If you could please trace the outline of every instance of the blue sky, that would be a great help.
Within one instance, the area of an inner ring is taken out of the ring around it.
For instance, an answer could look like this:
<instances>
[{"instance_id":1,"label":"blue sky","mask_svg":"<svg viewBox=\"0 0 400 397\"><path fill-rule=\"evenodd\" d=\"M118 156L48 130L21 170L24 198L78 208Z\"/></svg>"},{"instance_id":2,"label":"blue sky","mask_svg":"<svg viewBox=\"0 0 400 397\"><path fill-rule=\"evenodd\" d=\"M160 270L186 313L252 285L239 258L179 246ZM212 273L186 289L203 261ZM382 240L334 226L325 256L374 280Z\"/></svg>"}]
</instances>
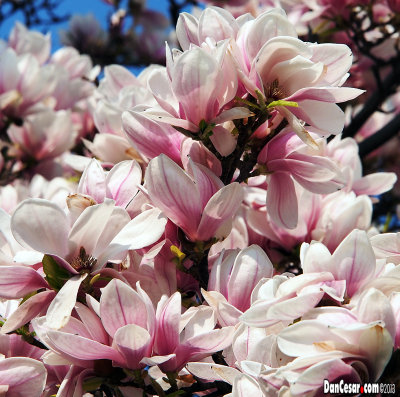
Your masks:
<instances>
[{"instance_id":1,"label":"blue sky","mask_svg":"<svg viewBox=\"0 0 400 397\"><path fill-rule=\"evenodd\" d=\"M104 28L107 26L107 18L113 10L113 7L100 0L63 0L57 9L57 15L72 14L81 14L85 15L89 13L94 14ZM6 20L0 27L0 37L6 39L16 20L23 22L23 18L22 14ZM58 38L58 33L60 29L68 29L68 22L59 24L49 27L52 34L53 51L61 46ZM147 2L148 8L154 9L168 15L168 0L151 0Z\"/></svg>"}]
</instances>

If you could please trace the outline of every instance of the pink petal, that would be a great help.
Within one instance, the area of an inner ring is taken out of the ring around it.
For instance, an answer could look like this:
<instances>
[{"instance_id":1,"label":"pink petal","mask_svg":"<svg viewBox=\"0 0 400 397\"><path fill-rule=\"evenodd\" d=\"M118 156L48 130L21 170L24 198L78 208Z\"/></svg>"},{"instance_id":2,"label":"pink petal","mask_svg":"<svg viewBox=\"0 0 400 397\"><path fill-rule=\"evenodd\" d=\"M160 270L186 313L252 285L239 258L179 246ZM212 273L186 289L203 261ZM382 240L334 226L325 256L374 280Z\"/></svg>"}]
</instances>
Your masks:
<instances>
[{"instance_id":1,"label":"pink petal","mask_svg":"<svg viewBox=\"0 0 400 397\"><path fill-rule=\"evenodd\" d=\"M328 158L317 156L312 156L304 155L297 153L292 155L283 160L274 160L268 163L268 167L272 170L290 172L294 177L298 176L312 182L322 182L329 181L336 177L339 172L339 170L334 162Z\"/></svg>"},{"instance_id":2,"label":"pink petal","mask_svg":"<svg viewBox=\"0 0 400 397\"><path fill-rule=\"evenodd\" d=\"M46 310L56 294L54 291L43 291L31 297L21 305L17 309L11 316L7 318L7 320L1 328L1 333L7 333L13 331L18 328L29 322L33 318L40 314L42 311Z\"/></svg>"},{"instance_id":3,"label":"pink petal","mask_svg":"<svg viewBox=\"0 0 400 397\"><path fill-rule=\"evenodd\" d=\"M217 62L211 54L199 47L195 47L190 51L184 52L175 62L172 72L172 89L179 102L184 110L185 118L198 126L201 120L210 121L216 114L217 99L215 95L217 80L219 76L219 70Z\"/></svg>"},{"instance_id":4,"label":"pink petal","mask_svg":"<svg viewBox=\"0 0 400 397\"><path fill-rule=\"evenodd\" d=\"M237 144L237 140L229 130L220 125L213 127L213 133L210 138L211 141L217 151L223 156L227 156L232 153L235 148Z\"/></svg>"},{"instance_id":5,"label":"pink petal","mask_svg":"<svg viewBox=\"0 0 400 397\"><path fill-rule=\"evenodd\" d=\"M78 187L78 193L88 195L94 199L97 203L101 203L104 201L106 194L106 180L105 173L99 162L93 158L90 162L85 168L80 180Z\"/></svg>"},{"instance_id":6,"label":"pink petal","mask_svg":"<svg viewBox=\"0 0 400 397\"><path fill-rule=\"evenodd\" d=\"M233 368L223 365L205 362L192 362L187 364L186 369L191 373L197 377L208 381L221 380L232 384L235 378L241 374L236 368Z\"/></svg>"},{"instance_id":7,"label":"pink petal","mask_svg":"<svg viewBox=\"0 0 400 397\"><path fill-rule=\"evenodd\" d=\"M113 360L119 363L123 362L121 355L117 351L110 347L89 339L73 334L56 331L48 330L47 334L51 342L57 350L69 356L82 360L87 360L108 359Z\"/></svg>"},{"instance_id":8,"label":"pink petal","mask_svg":"<svg viewBox=\"0 0 400 397\"><path fill-rule=\"evenodd\" d=\"M128 368L133 369L137 369L143 366L139 364L143 357L151 354L151 336L147 330L135 324L128 324L118 329L114 336L114 341L118 347L118 349L125 358Z\"/></svg>"},{"instance_id":9,"label":"pink petal","mask_svg":"<svg viewBox=\"0 0 400 397\"><path fill-rule=\"evenodd\" d=\"M271 39L278 36L289 36L297 38L296 30L293 25L288 19L283 11L283 9L275 8L261 14L255 19L246 37L246 49L251 60L254 59L261 48L266 43Z\"/></svg>"},{"instance_id":10,"label":"pink petal","mask_svg":"<svg viewBox=\"0 0 400 397\"><path fill-rule=\"evenodd\" d=\"M139 164L133 160L128 160L117 163L106 176L107 196L115 200L117 206L126 207L138 191L137 186L141 184L142 171Z\"/></svg>"},{"instance_id":11,"label":"pink petal","mask_svg":"<svg viewBox=\"0 0 400 397\"><path fill-rule=\"evenodd\" d=\"M69 228L69 223L67 217L62 209L53 203L43 199L27 199L20 204L15 211L11 219L11 226L15 239L25 247L33 249L43 253L58 255L62 257L66 255L68 251L67 244Z\"/></svg>"},{"instance_id":12,"label":"pink petal","mask_svg":"<svg viewBox=\"0 0 400 397\"><path fill-rule=\"evenodd\" d=\"M168 218L190 235L194 234L200 222L201 213L202 209L198 194L197 188L189 176L174 162L164 155L161 155L150 161L146 171L145 184L153 203L163 211Z\"/></svg>"},{"instance_id":13,"label":"pink petal","mask_svg":"<svg viewBox=\"0 0 400 397\"><path fill-rule=\"evenodd\" d=\"M246 374L242 374L241 376L237 376L234 380L232 391L232 395L236 397L245 397L249 396L256 397L263 397L264 395L260 389L260 387L255 380Z\"/></svg>"},{"instance_id":14,"label":"pink petal","mask_svg":"<svg viewBox=\"0 0 400 397\"><path fill-rule=\"evenodd\" d=\"M376 266L376 259L367 235L365 231L355 229L345 238L332 255L332 262L336 264L335 268L332 268L331 271L336 280L346 280L347 286L347 294L350 296L357 292L361 285L370 279L375 272Z\"/></svg>"},{"instance_id":15,"label":"pink petal","mask_svg":"<svg viewBox=\"0 0 400 397\"><path fill-rule=\"evenodd\" d=\"M0 266L0 297L6 299L14 299L21 298L28 294L41 288L47 288L48 285L44 278L36 271L30 267L20 266Z\"/></svg>"},{"instance_id":16,"label":"pink petal","mask_svg":"<svg viewBox=\"0 0 400 397\"><path fill-rule=\"evenodd\" d=\"M347 383L353 382L357 383L361 381L357 372L351 365L345 363L339 358L328 359L305 369L291 386L290 390L295 395L306 395L307 393L312 392L322 387L324 380L332 382L345 378Z\"/></svg>"},{"instance_id":17,"label":"pink petal","mask_svg":"<svg viewBox=\"0 0 400 397\"><path fill-rule=\"evenodd\" d=\"M396 173L380 172L367 175L362 178L357 180L353 183L352 190L358 195L364 194L369 195L376 195L381 194L393 188L393 186L397 179Z\"/></svg>"},{"instance_id":18,"label":"pink petal","mask_svg":"<svg viewBox=\"0 0 400 397\"><path fill-rule=\"evenodd\" d=\"M183 141L181 147L181 154L182 164L186 170L190 158L193 162L201 164L211 170L215 175L219 177L221 175L222 171L221 163L212 152L207 149L203 144L197 141L188 138Z\"/></svg>"},{"instance_id":19,"label":"pink petal","mask_svg":"<svg viewBox=\"0 0 400 397\"><path fill-rule=\"evenodd\" d=\"M95 312L80 302L76 302L75 309L77 313L83 324L89 333L89 337L99 342L104 344L108 344L108 336L106 332L103 327L99 317Z\"/></svg>"},{"instance_id":20,"label":"pink petal","mask_svg":"<svg viewBox=\"0 0 400 397\"><path fill-rule=\"evenodd\" d=\"M69 320L72 311L75 305L77 297L78 291L82 282L87 276L87 274L84 274L75 276L68 280L58 292L56 296L51 303L47 311L46 316L46 326L53 329L59 329L66 325Z\"/></svg>"},{"instance_id":21,"label":"pink petal","mask_svg":"<svg viewBox=\"0 0 400 397\"><path fill-rule=\"evenodd\" d=\"M127 86L132 86L139 85L137 78L130 72L125 68L119 65L111 65L104 68L105 79L102 81L100 90L106 90L109 95L113 97L117 97L122 89Z\"/></svg>"},{"instance_id":22,"label":"pink petal","mask_svg":"<svg viewBox=\"0 0 400 397\"><path fill-rule=\"evenodd\" d=\"M175 292L168 300L159 302L156 315L157 317L157 326L155 346L155 352L160 355L165 355L174 351L179 344L179 324L181 317L181 296L179 292Z\"/></svg>"},{"instance_id":23,"label":"pink petal","mask_svg":"<svg viewBox=\"0 0 400 397\"><path fill-rule=\"evenodd\" d=\"M180 153L179 151L181 142L184 136L173 128L167 125L167 121L160 123L157 122L157 116L154 120L148 117L147 118L148 112L127 111L122 114L122 119L124 130L130 142L132 142L133 146L150 159L156 157L161 154L164 154L171 158L175 162L180 163Z\"/></svg>"},{"instance_id":24,"label":"pink petal","mask_svg":"<svg viewBox=\"0 0 400 397\"><path fill-rule=\"evenodd\" d=\"M178 114L179 105L172 90L171 83L168 73L166 68L157 68L149 75L148 80L148 87L151 92L160 106L169 114L174 117L179 117Z\"/></svg>"},{"instance_id":25,"label":"pink petal","mask_svg":"<svg viewBox=\"0 0 400 397\"><path fill-rule=\"evenodd\" d=\"M183 347L183 349L187 348L193 350L192 354L194 353L199 354L210 353L222 350L231 345L235 329L235 326L228 326L220 329L216 329L206 333L196 335L186 341ZM191 357L191 361L194 361L194 357Z\"/></svg>"},{"instance_id":26,"label":"pink petal","mask_svg":"<svg viewBox=\"0 0 400 397\"><path fill-rule=\"evenodd\" d=\"M278 226L290 229L294 229L296 227L298 220L298 206L294 183L291 177L287 173L281 172L276 172L271 175L267 193L267 211L271 218Z\"/></svg>"},{"instance_id":27,"label":"pink petal","mask_svg":"<svg viewBox=\"0 0 400 397\"><path fill-rule=\"evenodd\" d=\"M33 397L41 397L46 385L47 372L45 366L39 361L30 358L20 357L12 357L0 361L0 385L9 385L6 395L12 397L26 396Z\"/></svg>"},{"instance_id":28,"label":"pink petal","mask_svg":"<svg viewBox=\"0 0 400 397\"><path fill-rule=\"evenodd\" d=\"M128 324L135 324L143 328L147 328L147 313L146 306L136 291L134 291L131 287L119 280L113 279L108 284L102 291L102 296L100 300L100 313L102 322L104 327L112 338L118 329Z\"/></svg>"},{"instance_id":29,"label":"pink petal","mask_svg":"<svg viewBox=\"0 0 400 397\"><path fill-rule=\"evenodd\" d=\"M311 59L315 62L323 62L327 69L324 80L332 84L336 83L342 79L350 69L353 61L353 56L351 50L347 45L332 43L320 43L316 44L310 44L309 47L313 53Z\"/></svg>"},{"instance_id":30,"label":"pink petal","mask_svg":"<svg viewBox=\"0 0 400 397\"><path fill-rule=\"evenodd\" d=\"M207 38L213 38L217 42L226 39L234 38L238 30L238 25L235 19L230 12L227 11L222 8L214 7L209 7L204 10L201 15L198 25L198 37L199 43L205 42ZM197 44L196 42L193 44Z\"/></svg>"},{"instance_id":31,"label":"pink petal","mask_svg":"<svg viewBox=\"0 0 400 397\"><path fill-rule=\"evenodd\" d=\"M272 277L274 269L272 264L265 252L258 245L251 245L251 246L242 250L236 258L234 266L228 284L228 302L243 312L250 307L250 300L252 291L261 278L268 278Z\"/></svg>"},{"instance_id":32,"label":"pink petal","mask_svg":"<svg viewBox=\"0 0 400 397\"><path fill-rule=\"evenodd\" d=\"M355 98L362 94L362 93L366 91L358 89L347 87L306 87L298 90L292 95L284 99L288 101L301 102L305 100L315 101L319 101L333 103L339 103L347 101Z\"/></svg>"},{"instance_id":33,"label":"pink petal","mask_svg":"<svg viewBox=\"0 0 400 397\"><path fill-rule=\"evenodd\" d=\"M188 51L190 44L194 44L199 45L198 34L198 20L194 16L189 13L183 12L179 16L176 26L176 35L182 49Z\"/></svg>"},{"instance_id":34,"label":"pink petal","mask_svg":"<svg viewBox=\"0 0 400 397\"><path fill-rule=\"evenodd\" d=\"M336 135L342 132L344 126L345 118L343 111L336 104L332 103L306 99L305 100L298 101L298 108L291 108L292 113L310 125L318 128L328 133Z\"/></svg>"},{"instance_id":35,"label":"pink petal","mask_svg":"<svg viewBox=\"0 0 400 397\"><path fill-rule=\"evenodd\" d=\"M393 257L397 259L400 255L400 233L386 233L384 234L379 234L371 237L370 241L375 254L377 258L389 258Z\"/></svg>"},{"instance_id":36,"label":"pink petal","mask_svg":"<svg viewBox=\"0 0 400 397\"><path fill-rule=\"evenodd\" d=\"M187 172L192 178L196 186L200 193L202 206L205 207L207 203L214 194L224 186L221 180L206 167L200 164L196 164L190 158L187 164Z\"/></svg>"},{"instance_id":37,"label":"pink petal","mask_svg":"<svg viewBox=\"0 0 400 397\"><path fill-rule=\"evenodd\" d=\"M96 270L100 269L108 260L125 251L143 248L152 244L159 240L164 233L167 219L160 210L153 208L141 213L124 226L109 244L109 245L99 258L96 266Z\"/></svg>"},{"instance_id":38,"label":"pink petal","mask_svg":"<svg viewBox=\"0 0 400 397\"><path fill-rule=\"evenodd\" d=\"M239 184L235 182L223 187L211 197L204 209L198 229L197 234L198 240L206 241L212 237L214 237L218 229L223 223L229 219L233 219L241 204L244 196L243 189Z\"/></svg>"}]
</instances>

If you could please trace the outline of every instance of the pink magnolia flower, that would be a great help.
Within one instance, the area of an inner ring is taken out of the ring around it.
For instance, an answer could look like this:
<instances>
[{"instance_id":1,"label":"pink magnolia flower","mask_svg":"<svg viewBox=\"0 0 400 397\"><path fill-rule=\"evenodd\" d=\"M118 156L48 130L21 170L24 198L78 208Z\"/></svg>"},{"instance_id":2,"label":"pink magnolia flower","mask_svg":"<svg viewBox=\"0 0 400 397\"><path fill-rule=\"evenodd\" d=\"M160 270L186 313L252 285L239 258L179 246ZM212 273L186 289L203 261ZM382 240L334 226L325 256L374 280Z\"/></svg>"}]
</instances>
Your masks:
<instances>
[{"instance_id":1,"label":"pink magnolia flower","mask_svg":"<svg viewBox=\"0 0 400 397\"><path fill-rule=\"evenodd\" d=\"M151 66L147 68L137 77L135 76L125 68L119 65L112 65L105 67L104 77L101 81L97 91L100 96L93 114L95 124L99 131L102 133L124 136L121 119L121 115L124 110L128 110L140 104L155 105L156 101L147 87L147 80L152 71L162 67Z\"/></svg>"},{"instance_id":2,"label":"pink magnolia flower","mask_svg":"<svg viewBox=\"0 0 400 397\"><path fill-rule=\"evenodd\" d=\"M35 57L30 54L17 55L15 51L10 47L1 52L0 63L0 110L3 114L14 117L22 117L36 110L41 107L40 102L51 95L55 89L56 77L54 66L50 65L41 66ZM29 69L29 73L25 72Z\"/></svg>"},{"instance_id":3,"label":"pink magnolia flower","mask_svg":"<svg viewBox=\"0 0 400 397\"><path fill-rule=\"evenodd\" d=\"M15 50L17 54L21 55L27 53L32 54L38 61L41 65L45 63L48 59L50 55L51 45L51 37L49 32L45 35L37 31L31 31L27 29L24 25L17 21L14 26L10 34L8 42L9 46Z\"/></svg>"},{"instance_id":4,"label":"pink magnolia flower","mask_svg":"<svg viewBox=\"0 0 400 397\"><path fill-rule=\"evenodd\" d=\"M285 366L261 377L268 383L278 384L280 379L288 382L291 390L295 395L318 389L322 384L324 378L330 377L331 381L345 379L349 376L358 384L362 380L374 381L379 378L392 354L393 339L389 328L394 325L394 315L388 311L390 304L379 298L375 291L371 291L366 298L367 303L356 315L344 308L330 307L317 308L310 312L304 319L280 332L277 339L279 349L288 356L297 357Z\"/></svg>"},{"instance_id":5,"label":"pink magnolia flower","mask_svg":"<svg viewBox=\"0 0 400 397\"><path fill-rule=\"evenodd\" d=\"M146 293L139 286L137 292L120 280L112 279L102 291L100 303L87 296L89 308L81 303L76 303L74 309L74 316L70 317L67 323L59 330L52 329L48 322L46 317L37 318L32 322L33 326L39 337L51 350L75 364L88 368L93 368L93 360L104 359L112 359L115 365L131 369L141 369L146 365L140 362L144 357L151 355L154 337L155 323L155 312L152 304Z\"/></svg>"},{"instance_id":6,"label":"pink magnolia flower","mask_svg":"<svg viewBox=\"0 0 400 397\"><path fill-rule=\"evenodd\" d=\"M254 289L252 295L250 308L241 316L239 320L248 326L257 327L267 327L281 322L286 326L296 319L302 316L317 305L325 294L337 301L342 301L344 293L344 282L337 282L329 271L321 271L294 276L288 273L270 278L262 279Z\"/></svg>"},{"instance_id":7,"label":"pink magnolia flower","mask_svg":"<svg viewBox=\"0 0 400 397\"><path fill-rule=\"evenodd\" d=\"M109 172L105 172L97 160L93 158L85 169L80 179L77 191L78 195L86 195L91 197L95 203L102 203L107 198L115 200L115 205L126 208L129 203L138 192L138 186L141 184L142 172L140 165L134 160L127 160L120 162L112 168Z\"/></svg>"},{"instance_id":8,"label":"pink magnolia flower","mask_svg":"<svg viewBox=\"0 0 400 397\"><path fill-rule=\"evenodd\" d=\"M93 67L92 61L89 56L84 54L80 54L75 48L71 47L63 47L58 50L51 56L50 63L60 66L67 71L71 79L80 78L87 78L88 80L92 80L96 77L100 70L98 66L97 67Z\"/></svg>"},{"instance_id":9,"label":"pink magnolia flower","mask_svg":"<svg viewBox=\"0 0 400 397\"><path fill-rule=\"evenodd\" d=\"M114 201L107 199L101 204L90 206L85 209L71 226L65 213L56 205L41 199L31 199L23 202L15 211L11 222L14 235L25 247L35 248L40 252L50 255L73 276L66 281L49 307L46 316L48 321L53 328L60 328L67 322L76 299L81 284L88 274L95 274L102 271L113 273L113 269L103 269L108 261L120 262L125 258L127 250L142 248L156 242L161 236L164 231L166 219L157 208L145 211L132 220L124 209L115 206Z\"/></svg>"},{"instance_id":10,"label":"pink magnolia flower","mask_svg":"<svg viewBox=\"0 0 400 397\"><path fill-rule=\"evenodd\" d=\"M321 147L321 154L335 161L340 168L343 177L346 182L345 191L353 191L358 195L378 195L390 190L393 186L397 179L396 173L388 172L381 172L373 173L362 177L362 167L361 160L358 154L358 146L355 140L351 138L342 139L338 135L327 144Z\"/></svg>"},{"instance_id":11,"label":"pink magnolia flower","mask_svg":"<svg viewBox=\"0 0 400 397\"><path fill-rule=\"evenodd\" d=\"M275 137L263 148L258 157L258 163L266 165L266 170L268 174L267 205L267 209L273 221L279 226L291 229L296 227L298 220L298 206L294 180L307 190L315 193L331 193L341 187L341 176L339 170L333 161L325 157L319 156L312 153L306 154L301 153L302 146L304 146L297 135L289 130L279 134Z\"/></svg>"},{"instance_id":12,"label":"pink magnolia flower","mask_svg":"<svg viewBox=\"0 0 400 397\"><path fill-rule=\"evenodd\" d=\"M240 251L236 250L226 253L222 253L214 264L211 271L208 286L208 291L203 290L202 293L209 305L215 310L219 322L221 326L236 325L241 314L249 308L251 303L251 293L258 282L264 277L272 277L273 271L273 265L263 250L255 244Z\"/></svg>"},{"instance_id":13,"label":"pink magnolia flower","mask_svg":"<svg viewBox=\"0 0 400 397\"><path fill-rule=\"evenodd\" d=\"M196 134L204 132L204 128L211 126L210 140L222 155L227 156L233 151L236 144L236 139L231 133L234 127L226 123L232 120L244 118L253 115L249 109L242 107L232 107L232 101L236 94L238 86L237 75L230 55L227 51L228 41L215 44L210 43L200 47L194 47L180 54L167 54L167 70L159 69L155 70L149 77L148 84L160 107L147 108L143 109L145 115L155 121L169 124L173 126L183 128Z\"/></svg>"},{"instance_id":14,"label":"pink magnolia flower","mask_svg":"<svg viewBox=\"0 0 400 397\"><path fill-rule=\"evenodd\" d=\"M286 118L292 128L304 142L315 147L315 143L304 127L304 123L315 127L324 133L337 134L341 132L344 126L344 114L336 103L352 99L360 95L363 91L357 89L341 86L347 78L347 73L352 63L351 51L347 46L338 44L317 44L305 43L298 39L294 27L288 22L283 11L273 10L258 16L254 21L248 21L239 32L237 39L238 46L233 49L237 64L239 75L245 87L252 96L257 97L256 91L261 92L268 103L275 103L274 108L276 112L273 117Z\"/></svg>"},{"instance_id":15,"label":"pink magnolia flower","mask_svg":"<svg viewBox=\"0 0 400 397\"><path fill-rule=\"evenodd\" d=\"M170 298L164 297L159 302L156 313L157 325L154 346L154 352L159 355L169 359L158 365L163 372L172 372L181 370L184 365L190 361L197 361L227 347L231 344L234 330L233 326L224 327L219 329L215 329L216 323L216 317L212 308L205 306L191 307L183 314L181 314L181 296L179 292L175 292ZM156 363L156 357L145 361L149 364Z\"/></svg>"},{"instance_id":16,"label":"pink magnolia flower","mask_svg":"<svg viewBox=\"0 0 400 397\"><path fill-rule=\"evenodd\" d=\"M19 335L12 334L10 335L0 335L0 395L17 397L27 395L40 397L44 391L48 374L46 368L40 360L46 351L28 343Z\"/></svg>"},{"instance_id":17,"label":"pink magnolia flower","mask_svg":"<svg viewBox=\"0 0 400 397\"><path fill-rule=\"evenodd\" d=\"M331 273L337 281L342 280L346 280L346 295L349 299L356 293L360 291L366 283L374 279L381 269L377 265L374 253L369 240L365 231L355 229L341 242L332 255L331 255L327 247L321 243L314 242L309 245L303 243L301 252L303 273L316 272L323 272L327 271Z\"/></svg>"},{"instance_id":18,"label":"pink magnolia flower","mask_svg":"<svg viewBox=\"0 0 400 397\"><path fill-rule=\"evenodd\" d=\"M239 25L235 18L227 11L218 7L208 7L202 11L200 18L188 13L181 13L178 19L176 29L176 34L181 47L184 50L188 50L191 45L201 46L201 44L212 38L216 42L231 38L235 38L239 29Z\"/></svg>"},{"instance_id":19,"label":"pink magnolia flower","mask_svg":"<svg viewBox=\"0 0 400 397\"><path fill-rule=\"evenodd\" d=\"M16 144L18 148L22 153L39 161L46 159L51 159L56 157L71 149L75 142L76 133L72 127L71 117L69 112L63 111L54 112L49 110L37 113L26 118L24 124L20 127L13 125L9 128L7 132L12 142Z\"/></svg>"},{"instance_id":20,"label":"pink magnolia flower","mask_svg":"<svg viewBox=\"0 0 400 397\"><path fill-rule=\"evenodd\" d=\"M168 218L183 230L189 239L193 241L207 241L214 237L220 237L219 230L232 220L243 199L243 192L241 186L237 183L232 183L226 186L210 171L202 165L190 162L186 173L175 163L163 154L150 161L145 174L145 186L152 202L163 211Z\"/></svg>"},{"instance_id":21,"label":"pink magnolia flower","mask_svg":"<svg viewBox=\"0 0 400 397\"><path fill-rule=\"evenodd\" d=\"M72 263L75 258L79 257L79 252L83 246L88 255L96 259L91 271L100 270L120 249L125 250L134 249L151 244L160 238L165 226L166 220L161 214L159 210L153 209L144 212L138 217L131 221L127 212L120 207L116 207L114 201L107 199L103 203L86 208L71 227L69 224L68 217L58 206L45 200L37 199L29 199L21 203L14 213L11 222L13 234L25 247L35 247L38 251L60 258L66 258L62 262L73 275L82 270L78 265L76 269L65 261ZM141 234L137 232L140 228Z\"/></svg>"},{"instance_id":22,"label":"pink magnolia flower","mask_svg":"<svg viewBox=\"0 0 400 397\"><path fill-rule=\"evenodd\" d=\"M288 229L278 225L273 221L269 212L267 209L265 200L266 190L260 187L251 187L245 188L246 193L245 201L249 206L246 210L246 220L250 229L269 240L268 252L272 252L281 256L278 251L283 248L288 252L299 244L311 240L311 234L315 227L320 216L322 196L311 192L296 183L295 189L298 205L301 210L298 214L298 219L297 226L293 229Z\"/></svg>"},{"instance_id":23,"label":"pink magnolia flower","mask_svg":"<svg viewBox=\"0 0 400 397\"><path fill-rule=\"evenodd\" d=\"M319 216L311 232L312 239L322 242L332 253L345 238L349 234L355 229L368 230L371 224L372 212L372 204L370 198L365 195L356 196L354 192L347 192L341 189L341 191L329 194L322 198L320 202L320 209Z\"/></svg>"}]
</instances>

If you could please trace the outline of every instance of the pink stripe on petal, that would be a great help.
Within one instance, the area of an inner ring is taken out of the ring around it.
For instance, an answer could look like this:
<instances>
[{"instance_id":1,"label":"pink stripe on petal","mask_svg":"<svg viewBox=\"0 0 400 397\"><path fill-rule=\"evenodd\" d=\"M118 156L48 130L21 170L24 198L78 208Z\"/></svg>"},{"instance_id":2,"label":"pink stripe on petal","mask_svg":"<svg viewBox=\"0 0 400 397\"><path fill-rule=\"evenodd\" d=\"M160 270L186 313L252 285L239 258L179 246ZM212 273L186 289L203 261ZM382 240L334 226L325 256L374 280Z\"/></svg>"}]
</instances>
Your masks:
<instances>
[{"instance_id":1,"label":"pink stripe on petal","mask_svg":"<svg viewBox=\"0 0 400 397\"><path fill-rule=\"evenodd\" d=\"M279 226L290 229L294 229L297 225L298 219L298 203L293 180L287 173L281 172L276 172L271 175L267 193L267 209L268 213L274 222Z\"/></svg>"}]
</instances>

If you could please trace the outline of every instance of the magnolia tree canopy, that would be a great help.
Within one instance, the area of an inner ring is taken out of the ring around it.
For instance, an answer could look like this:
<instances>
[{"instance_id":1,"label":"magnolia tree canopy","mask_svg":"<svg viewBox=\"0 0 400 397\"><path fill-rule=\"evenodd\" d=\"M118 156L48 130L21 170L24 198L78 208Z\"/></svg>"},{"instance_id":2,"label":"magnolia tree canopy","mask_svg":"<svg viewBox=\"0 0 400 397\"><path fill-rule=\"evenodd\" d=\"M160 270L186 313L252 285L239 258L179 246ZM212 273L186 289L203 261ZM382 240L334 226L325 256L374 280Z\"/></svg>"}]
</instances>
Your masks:
<instances>
[{"instance_id":1,"label":"magnolia tree canopy","mask_svg":"<svg viewBox=\"0 0 400 397\"><path fill-rule=\"evenodd\" d=\"M400 6L396 0L238 1L180 2L170 1L170 16L148 9L144 2L107 1L111 13L106 31L93 16L74 16L61 38L65 46L51 53L51 36L35 30L33 26L62 21L54 2L6 1L0 6L0 22L17 12L25 16L0 43L0 393L1 397L79 397L194 396L271 397L320 396L344 385L357 395L370 383L381 382L380 392L399 393L400 301L400 235L398 231L396 172L400 164L396 137L400 127ZM137 77L127 66L147 65ZM193 4L192 13L178 11Z\"/></svg>"}]
</instances>

